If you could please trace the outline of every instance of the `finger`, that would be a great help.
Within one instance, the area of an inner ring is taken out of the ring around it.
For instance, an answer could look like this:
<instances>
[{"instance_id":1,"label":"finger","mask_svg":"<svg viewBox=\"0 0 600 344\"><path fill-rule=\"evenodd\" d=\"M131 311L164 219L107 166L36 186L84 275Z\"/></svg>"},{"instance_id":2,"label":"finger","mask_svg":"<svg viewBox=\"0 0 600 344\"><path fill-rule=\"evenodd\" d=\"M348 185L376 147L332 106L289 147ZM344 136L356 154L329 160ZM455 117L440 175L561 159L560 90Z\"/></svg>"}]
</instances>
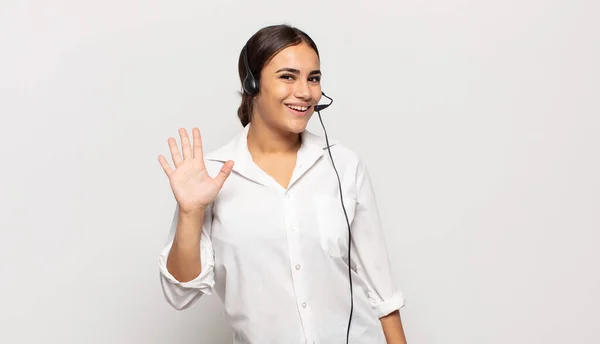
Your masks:
<instances>
[{"instance_id":1,"label":"finger","mask_svg":"<svg viewBox=\"0 0 600 344\"><path fill-rule=\"evenodd\" d=\"M226 180L230 174L232 170L234 163L233 161L229 160L222 167L220 171L214 179L217 184L218 187L221 188Z\"/></svg>"},{"instance_id":2,"label":"finger","mask_svg":"<svg viewBox=\"0 0 600 344\"><path fill-rule=\"evenodd\" d=\"M190 140L187 131L182 128L178 130L181 138L182 151L184 160L192 157L192 154Z\"/></svg>"},{"instance_id":3,"label":"finger","mask_svg":"<svg viewBox=\"0 0 600 344\"><path fill-rule=\"evenodd\" d=\"M168 143L171 154L172 159L176 169L180 165L182 161L182 158L180 154L178 149L177 144L174 138L170 137L168 140Z\"/></svg>"},{"instance_id":4,"label":"finger","mask_svg":"<svg viewBox=\"0 0 600 344\"><path fill-rule=\"evenodd\" d=\"M171 168L166 159L163 155L159 155L158 159L163 169L163 170L169 178L174 171Z\"/></svg>"},{"instance_id":5,"label":"finger","mask_svg":"<svg viewBox=\"0 0 600 344\"><path fill-rule=\"evenodd\" d=\"M202 139L201 134L198 128L194 128L193 131L193 138L194 142L193 151L193 157L202 161L203 161L203 150Z\"/></svg>"}]
</instances>

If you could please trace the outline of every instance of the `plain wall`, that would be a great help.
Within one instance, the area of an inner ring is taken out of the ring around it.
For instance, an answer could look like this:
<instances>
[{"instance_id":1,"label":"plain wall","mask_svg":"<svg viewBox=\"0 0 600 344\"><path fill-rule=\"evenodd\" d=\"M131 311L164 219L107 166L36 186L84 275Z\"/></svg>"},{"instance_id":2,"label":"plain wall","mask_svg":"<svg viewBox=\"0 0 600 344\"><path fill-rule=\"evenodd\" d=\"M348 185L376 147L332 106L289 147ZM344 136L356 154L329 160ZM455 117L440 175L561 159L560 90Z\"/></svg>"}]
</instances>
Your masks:
<instances>
[{"instance_id":1,"label":"plain wall","mask_svg":"<svg viewBox=\"0 0 600 344\"><path fill-rule=\"evenodd\" d=\"M2 0L0 4L0 273L0 343L231 343L230 330L217 295L202 298L193 308L179 313L167 305L159 285L157 256L165 243L175 203L168 182L156 158L160 153L169 156L167 141L181 127L202 129L206 151L217 148L242 129L235 113L239 103L237 57L246 40L264 25L287 23L300 27L315 39L321 52L324 91L336 101L322 113L330 137L340 139L364 157L372 174L395 272L408 301L401 314L410 344L600 343L600 251L600 116L600 30L598 1L515 1L272 1L44 1ZM323 134L316 114L308 127L317 134Z\"/></svg>"}]
</instances>

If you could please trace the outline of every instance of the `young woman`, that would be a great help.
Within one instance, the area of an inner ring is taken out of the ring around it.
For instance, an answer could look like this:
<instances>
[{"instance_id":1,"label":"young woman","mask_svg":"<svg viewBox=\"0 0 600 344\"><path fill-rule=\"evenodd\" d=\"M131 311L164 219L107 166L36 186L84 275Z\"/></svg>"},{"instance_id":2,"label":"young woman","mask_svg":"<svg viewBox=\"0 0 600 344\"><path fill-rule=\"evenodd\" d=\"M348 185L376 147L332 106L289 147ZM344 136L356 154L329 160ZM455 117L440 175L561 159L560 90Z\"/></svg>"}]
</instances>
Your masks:
<instances>
[{"instance_id":1,"label":"young woman","mask_svg":"<svg viewBox=\"0 0 600 344\"><path fill-rule=\"evenodd\" d=\"M239 57L238 68L244 91L238 116L244 128L239 135L222 147L204 156L200 131L194 127L192 143L185 129L180 129L181 154L174 138L168 138L174 169L161 154L159 161L169 179L177 204L167 243L159 257L162 287L167 301L176 309L185 309L205 294L211 294L215 290L223 302L234 331L234 343L400 343L406 343L399 312L404 303L403 295L394 283L372 185L366 166L357 154L343 145L310 132L305 128L322 96L319 52L312 39L302 31L286 25L264 27L250 38Z\"/></svg>"}]
</instances>

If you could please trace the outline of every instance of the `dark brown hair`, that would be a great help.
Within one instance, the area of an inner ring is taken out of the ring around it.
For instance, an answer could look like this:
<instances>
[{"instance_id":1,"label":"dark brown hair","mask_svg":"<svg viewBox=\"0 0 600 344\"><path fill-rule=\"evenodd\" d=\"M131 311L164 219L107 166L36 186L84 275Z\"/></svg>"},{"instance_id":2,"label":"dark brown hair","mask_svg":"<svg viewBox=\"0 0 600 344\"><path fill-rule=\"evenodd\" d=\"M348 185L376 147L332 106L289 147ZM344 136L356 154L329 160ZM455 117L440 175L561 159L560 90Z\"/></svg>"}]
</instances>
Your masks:
<instances>
[{"instance_id":1,"label":"dark brown hair","mask_svg":"<svg viewBox=\"0 0 600 344\"><path fill-rule=\"evenodd\" d=\"M309 45L316 53L319 57L319 53L315 43L306 33L301 30L286 24L279 24L265 27L256 32L247 42L247 53L248 63L252 74L258 82L261 72L264 67L271 59L276 54L287 47L299 44L303 42ZM251 116L253 109L253 100L255 96L251 96L246 93L242 89L240 93L242 100L237 112L242 125L245 127L251 120ZM238 71L241 84L246 76L246 70L244 64L243 47L238 60Z\"/></svg>"}]
</instances>

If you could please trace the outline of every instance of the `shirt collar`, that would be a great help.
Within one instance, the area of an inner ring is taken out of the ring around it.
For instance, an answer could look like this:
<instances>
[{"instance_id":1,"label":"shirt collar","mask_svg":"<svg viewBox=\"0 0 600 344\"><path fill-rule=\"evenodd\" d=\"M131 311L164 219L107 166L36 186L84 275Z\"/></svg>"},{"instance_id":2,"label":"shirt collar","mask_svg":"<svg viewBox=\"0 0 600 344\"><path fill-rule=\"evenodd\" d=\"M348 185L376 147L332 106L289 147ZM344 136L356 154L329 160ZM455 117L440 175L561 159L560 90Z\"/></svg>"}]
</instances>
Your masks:
<instances>
[{"instance_id":1,"label":"shirt collar","mask_svg":"<svg viewBox=\"0 0 600 344\"><path fill-rule=\"evenodd\" d=\"M254 164L247 145L247 137L251 124L249 123L231 140L223 146L205 155L206 160L225 162L229 160L234 160L234 165L233 170L255 181L266 184L272 183L268 179L263 171ZM306 129L301 133L302 145L298 151L297 164L303 171L316 162L323 154L324 149L327 149L327 140L322 136L313 133ZM333 146L339 142L339 140L329 140L329 147Z\"/></svg>"},{"instance_id":2,"label":"shirt collar","mask_svg":"<svg viewBox=\"0 0 600 344\"><path fill-rule=\"evenodd\" d=\"M207 154L205 158L209 160L225 162L229 160L233 160L237 164L245 161L250 155L247 144L247 136L251 123L248 123L235 137L223 146ZM301 133L302 145L311 150L322 153L323 149L327 149L327 140L322 136L313 133L306 129ZM331 147L340 142L339 140L329 140L329 146Z\"/></svg>"}]
</instances>

